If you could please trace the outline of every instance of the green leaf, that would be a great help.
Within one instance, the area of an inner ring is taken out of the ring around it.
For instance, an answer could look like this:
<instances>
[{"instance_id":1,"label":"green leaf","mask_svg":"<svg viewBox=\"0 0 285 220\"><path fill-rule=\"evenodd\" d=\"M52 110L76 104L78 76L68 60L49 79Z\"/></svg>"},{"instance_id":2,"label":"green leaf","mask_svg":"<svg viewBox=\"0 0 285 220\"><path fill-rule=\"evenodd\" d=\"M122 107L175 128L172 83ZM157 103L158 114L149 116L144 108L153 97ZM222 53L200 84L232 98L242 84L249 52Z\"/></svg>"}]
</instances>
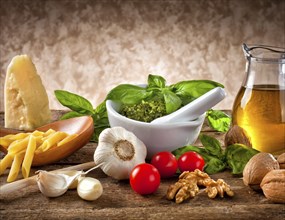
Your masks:
<instances>
[{"instance_id":1,"label":"green leaf","mask_svg":"<svg viewBox=\"0 0 285 220\"><path fill-rule=\"evenodd\" d=\"M209 157L207 161L206 159L206 166L204 167L204 171L209 174L214 174L222 171L226 168L227 164L223 161L217 158L213 157Z\"/></svg>"},{"instance_id":2,"label":"green leaf","mask_svg":"<svg viewBox=\"0 0 285 220\"><path fill-rule=\"evenodd\" d=\"M166 84L166 81L162 76L149 74L148 79L148 88L156 87L160 88L164 88Z\"/></svg>"},{"instance_id":3,"label":"green leaf","mask_svg":"<svg viewBox=\"0 0 285 220\"><path fill-rule=\"evenodd\" d=\"M179 96L182 101L183 105L185 105L204 94L212 89L216 87L224 87L223 85L214 81L208 80L190 80L188 81L182 81L177 83L170 86L171 90L178 96Z\"/></svg>"},{"instance_id":4,"label":"green leaf","mask_svg":"<svg viewBox=\"0 0 285 220\"><path fill-rule=\"evenodd\" d=\"M231 122L231 117L229 116L225 113L219 110L212 110L212 109L207 111L207 117L209 124L210 127L217 131L222 132L226 132L229 130Z\"/></svg>"},{"instance_id":5,"label":"green leaf","mask_svg":"<svg viewBox=\"0 0 285 220\"><path fill-rule=\"evenodd\" d=\"M206 150L209 154L216 157L220 159L223 159L223 155L224 157L220 143L217 139L204 134L200 134L199 137L199 138Z\"/></svg>"},{"instance_id":6,"label":"green leaf","mask_svg":"<svg viewBox=\"0 0 285 220\"><path fill-rule=\"evenodd\" d=\"M63 120L76 117L84 116L85 115L74 111L70 111L72 112L69 112L65 114L60 117L60 120Z\"/></svg>"},{"instance_id":7,"label":"green leaf","mask_svg":"<svg viewBox=\"0 0 285 220\"><path fill-rule=\"evenodd\" d=\"M125 104L136 104L140 102L150 96L152 93L151 91L147 91L147 89L139 86L128 84L121 84L114 88L108 93L107 98L107 99L111 100Z\"/></svg>"},{"instance_id":8,"label":"green leaf","mask_svg":"<svg viewBox=\"0 0 285 220\"><path fill-rule=\"evenodd\" d=\"M54 92L56 97L61 104L71 109L72 110L81 114L85 114L89 115L94 113L92 104L86 99L83 97L67 91L61 90L55 90Z\"/></svg>"},{"instance_id":9,"label":"green leaf","mask_svg":"<svg viewBox=\"0 0 285 220\"><path fill-rule=\"evenodd\" d=\"M232 170L232 173L235 174L240 174L242 173L244 168L247 163L251 158L253 156L258 153L260 152L252 148L250 148L242 144L234 144L227 147L225 154L226 159L229 166Z\"/></svg>"},{"instance_id":10,"label":"green leaf","mask_svg":"<svg viewBox=\"0 0 285 220\"><path fill-rule=\"evenodd\" d=\"M176 94L172 92L167 88L163 89L162 91L164 98L164 100L166 108L166 113L169 114L175 111L181 107L181 105L182 101L180 99Z\"/></svg>"},{"instance_id":11,"label":"green leaf","mask_svg":"<svg viewBox=\"0 0 285 220\"><path fill-rule=\"evenodd\" d=\"M91 139L93 141L98 142L98 139L101 132L105 129L110 127L108 117L106 106L106 102L104 101L96 107L95 112L92 116L94 124L94 131L93 135Z\"/></svg>"}]
</instances>

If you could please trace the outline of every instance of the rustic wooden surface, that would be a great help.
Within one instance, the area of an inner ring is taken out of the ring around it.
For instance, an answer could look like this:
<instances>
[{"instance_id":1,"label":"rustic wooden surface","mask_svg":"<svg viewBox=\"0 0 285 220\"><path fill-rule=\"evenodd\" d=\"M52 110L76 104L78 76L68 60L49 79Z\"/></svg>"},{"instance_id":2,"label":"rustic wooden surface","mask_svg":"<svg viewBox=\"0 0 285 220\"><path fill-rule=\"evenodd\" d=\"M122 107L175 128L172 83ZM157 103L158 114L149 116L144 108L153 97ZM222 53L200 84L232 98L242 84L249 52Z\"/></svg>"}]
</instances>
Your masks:
<instances>
[{"instance_id":1,"label":"rustic wooden surface","mask_svg":"<svg viewBox=\"0 0 285 220\"><path fill-rule=\"evenodd\" d=\"M99 168L88 175L99 179L103 185L104 191L102 196L97 200L92 202L88 202L80 199L75 190L70 190L61 197L53 198L47 198L38 191L37 186L32 186L8 196L4 196L0 195L0 218L3 219L285 219L285 204L273 204L267 200L262 193L253 191L244 185L241 178L233 176L227 171L210 176L214 179L223 178L226 182L230 184L235 193L233 198L223 198L209 199L203 191L194 198L181 204L176 204L172 201L168 201L165 196L168 186L176 181L177 177L162 180L158 191L151 195L143 196L136 194L130 187L128 181L118 181L106 176ZM48 170L52 170L92 161L96 144L89 143L71 156L52 165L32 168L32 173L39 169ZM202 132L215 137L223 142L224 134L212 131L205 122ZM0 185L6 184L7 173L0 178ZM0 113L0 120L1 126L3 126L3 113ZM54 112L53 118L56 119L61 112ZM1 159L4 154L0 154Z\"/></svg>"}]
</instances>

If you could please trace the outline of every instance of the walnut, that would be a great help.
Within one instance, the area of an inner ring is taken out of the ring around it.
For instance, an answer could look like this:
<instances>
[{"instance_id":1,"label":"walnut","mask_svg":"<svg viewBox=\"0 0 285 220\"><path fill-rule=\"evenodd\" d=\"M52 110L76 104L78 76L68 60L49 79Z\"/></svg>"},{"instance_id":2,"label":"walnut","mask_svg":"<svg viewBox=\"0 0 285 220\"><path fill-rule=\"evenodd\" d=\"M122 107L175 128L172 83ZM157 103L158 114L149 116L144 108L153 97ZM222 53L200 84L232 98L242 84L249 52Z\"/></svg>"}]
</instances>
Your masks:
<instances>
[{"instance_id":1,"label":"walnut","mask_svg":"<svg viewBox=\"0 0 285 220\"><path fill-rule=\"evenodd\" d=\"M227 133L226 133L224 141L225 147L227 147L233 144L235 144L237 143L246 145L248 147L252 147L252 146L251 142L249 138L244 130L244 129L237 125L233 125Z\"/></svg>"},{"instance_id":2,"label":"walnut","mask_svg":"<svg viewBox=\"0 0 285 220\"><path fill-rule=\"evenodd\" d=\"M208 197L210 198L214 198L218 195L222 198L224 197L224 193L231 197L234 196L234 192L232 191L230 187L223 179L219 179L216 181L215 182L212 178L211 180L205 182L206 190L204 190L208 193Z\"/></svg>"},{"instance_id":3,"label":"walnut","mask_svg":"<svg viewBox=\"0 0 285 220\"><path fill-rule=\"evenodd\" d=\"M261 187L266 198L271 201L277 203L285 203L285 169L281 169L277 170L273 170L266 174L261 183Z\"/></svg>"},{"instance_id":4,"label":"walnut","mask_svg":"<svg viewBox=\"0 0 285 220\"><path fill-rule=\"evenodd\" d=\"M253 189L255 190L259 190L260 188L260 184L264 176L270 171L275 169L279 169L279 165L276 159L269 153L258 153L251 158L246 165L243 171L243 181L245 185L249 186Z\"/></svg>"},{"instance_id":5,"label":"walnut","mask_svg":"<svg viewBox=\"0 0 285 220\"><path fill-rule=\"evenodd\" d=\"M277 157L277 160L279 164L280 168L281 169L285 169L285 153L282 154Z\"/></svg>"},{"instance_id":6,"label":"walnut","mask_svg":"<svg viewBox=\"0 0 285 220\"><path fill-rule=\"evenodd\" d=\"M167 199L171 200L175 198L176 203L181 203L189 198L192 198L196 196L199 191L199 189L196 182L192 182L188 180L184 179L179 179L179 181L169 187L167 194Z\"/></svg>"},{"instance_id":7,"label":"walnut","mask_svg":"<svg viewBox=\"0 0 285 220\"><path fill-rule=\"evenodd\" d=\"M222 179L217 180L217 182L210 178L208 174L197 169L193 172L185 171L179 176L179 180L176 183L169 186L166 196L168 200L173 200L175 197L175 202L179 204L188 199L188 198L192 198L196 196L199 192L199 187L197 186L202 186L207 187L205 191L208 193L209 198L215 198L218 193L223 198L224 194L225 191L227 195L232 196L234 195L233 191L230 189L229 185L225 183Z\"/></svg>"}]
</instances>

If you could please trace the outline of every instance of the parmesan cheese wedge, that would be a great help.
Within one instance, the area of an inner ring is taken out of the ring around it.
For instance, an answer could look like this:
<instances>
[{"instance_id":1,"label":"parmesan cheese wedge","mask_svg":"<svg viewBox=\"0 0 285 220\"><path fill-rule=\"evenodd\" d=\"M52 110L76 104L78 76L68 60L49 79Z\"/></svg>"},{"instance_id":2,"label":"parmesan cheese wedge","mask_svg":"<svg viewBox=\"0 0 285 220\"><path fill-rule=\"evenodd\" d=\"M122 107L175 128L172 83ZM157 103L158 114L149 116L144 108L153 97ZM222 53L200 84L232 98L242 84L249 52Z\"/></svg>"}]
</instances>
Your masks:
<instances>
[{"instance_id":1,"label":"parmesan cheese wedge","mask_svg":"<svg viewBox=\"0 0 285 220\"><path fill-rule=\"evenodd\" d=\"M49 103L47 94L40 77L37 73L36 68L31 59L31 58L26 55L18 55L13 58L7 69L4 92L5 120L5 127L10 128L24 130L32 130L45 124L49 123L51 119L51 112L49 108Z\"/></svg>"}]
</instances>

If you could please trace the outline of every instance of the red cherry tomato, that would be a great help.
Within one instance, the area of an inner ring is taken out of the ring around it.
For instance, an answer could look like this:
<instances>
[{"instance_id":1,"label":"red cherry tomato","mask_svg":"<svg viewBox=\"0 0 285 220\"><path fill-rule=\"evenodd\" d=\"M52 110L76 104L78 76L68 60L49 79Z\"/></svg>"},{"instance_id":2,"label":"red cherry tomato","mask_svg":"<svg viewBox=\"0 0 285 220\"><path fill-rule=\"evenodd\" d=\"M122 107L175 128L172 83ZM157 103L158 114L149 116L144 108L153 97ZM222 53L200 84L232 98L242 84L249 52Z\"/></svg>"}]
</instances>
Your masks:
<instances>
[{"instance_id":1,"label":"red cherry tomato","mask_svg":"<svg viewBox=\"0 0 285 220\"><path fill-rule=\"evenodd\" d=\"M196 169L198 169L202 171L204 167L205 163L205 162L202 156L199 154L195 152L189 151L191 152L187 152L180 156L180 157L178 160L178 166L180 171L182 172L187 171L191 171L191 172L195 170Z\"/></svg>"},{"instance_id":2,"label":"red cherry tomato","mask_svg":"<svg viewBox=\"0 0 285 220\"><path fill-rule=\"evenodd\" d=\"M160 152L154 155L151 160L151 164L156 167L159 172L161 177L164 178L168 178L173 176L176 172L178 168L178 164L176 159L174 155L172 153L165 151L164 152Z\"/></svg>"},{"instance_id":3,"label":"red cherry tomato","mask_svg":"<svg viewBox=\"0 0 285 220\"><path fill-rule=\"evenodd\" d=\"M153 193L157 190L160 184L160 175L158 171L153 165L145 163L144 163L137 165L132 171L130 175L130 184L133 190L138 193L142 195L145 195Z\"/></svg>"}]
</instances>

